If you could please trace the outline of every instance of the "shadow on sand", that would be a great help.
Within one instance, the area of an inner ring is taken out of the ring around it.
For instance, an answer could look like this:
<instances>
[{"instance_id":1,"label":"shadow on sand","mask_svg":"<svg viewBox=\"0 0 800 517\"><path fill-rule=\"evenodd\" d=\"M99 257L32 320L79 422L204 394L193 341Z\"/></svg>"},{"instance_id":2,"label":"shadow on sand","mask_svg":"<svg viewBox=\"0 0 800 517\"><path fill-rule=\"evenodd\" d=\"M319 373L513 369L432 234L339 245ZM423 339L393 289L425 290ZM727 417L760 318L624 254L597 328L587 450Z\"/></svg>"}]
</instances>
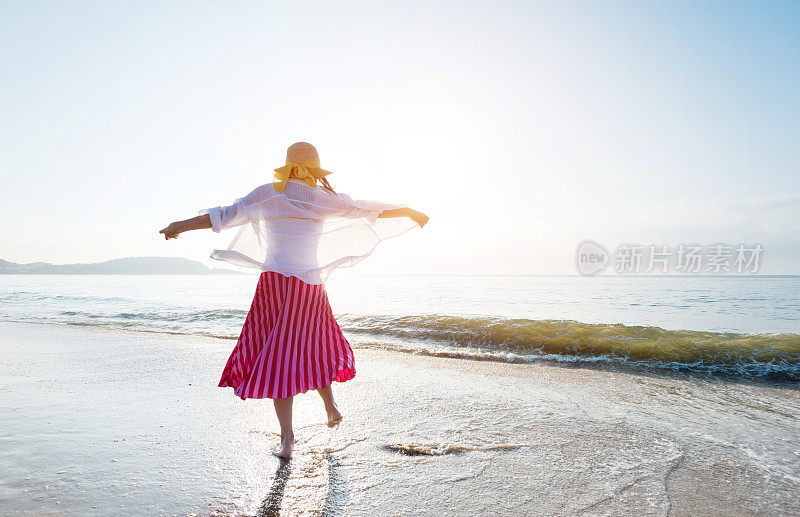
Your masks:
<instances>
[{"instance_id":1,"label":"shadow on sand","mask_svg":"<svg viewBox=\"0 0 800 517\"><path fill-rule=\"evenodd\" d=\"M333 517L343 515L349 499L346 477L341 467L341 463L331 453L326 451L324 456L328 467L328 484L322 514L326 517ZM271 488L258 510L257 517L279 517L286 487L292 471L291 460L280 460Z\"/></svg>"},{"instance_id":2,"label":"shadow on sand","mask_svg":"<svg viewBox=\"0 0 800 517\"><path fill-rule=\"evenodd\" d=\"M286 484L291 473L291 460L280 459L278 468L275 474L273 483L268 494L262 503L257 513L257 517L279 517Z\"/></svg>"}]
</instances>

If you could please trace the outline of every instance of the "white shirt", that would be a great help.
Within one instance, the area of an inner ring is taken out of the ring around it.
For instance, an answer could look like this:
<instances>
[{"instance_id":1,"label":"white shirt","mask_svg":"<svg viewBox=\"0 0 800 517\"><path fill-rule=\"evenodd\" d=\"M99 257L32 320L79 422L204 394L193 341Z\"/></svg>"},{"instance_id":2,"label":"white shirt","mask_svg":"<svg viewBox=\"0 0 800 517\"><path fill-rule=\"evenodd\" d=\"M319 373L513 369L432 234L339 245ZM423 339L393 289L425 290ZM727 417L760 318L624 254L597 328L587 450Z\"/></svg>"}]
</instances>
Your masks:
<instances>
[{"instance_id":1,"label":"white shirt","mask_svg":"<svg viewBox=\"0 0 800 517\"><path fill-rule=\"evenodd\" d=\"M233 204L202 210L201 214L209 214L214 232L242 225L226 250L214 250L210 257L238 265L257 268L263 271L273 271L289 276L295 276L307 283L321 285L334 268L352 266L370 255L381 240L403 234L417 225L408 218L377 218L382 211L403 206L372 201L357 201L344 194L331 192L320 186L313 188L297 178L289 178L282 194L277 192L271 183L260 186L244 197L236 200Z\"/></svg>"}]
</instances>

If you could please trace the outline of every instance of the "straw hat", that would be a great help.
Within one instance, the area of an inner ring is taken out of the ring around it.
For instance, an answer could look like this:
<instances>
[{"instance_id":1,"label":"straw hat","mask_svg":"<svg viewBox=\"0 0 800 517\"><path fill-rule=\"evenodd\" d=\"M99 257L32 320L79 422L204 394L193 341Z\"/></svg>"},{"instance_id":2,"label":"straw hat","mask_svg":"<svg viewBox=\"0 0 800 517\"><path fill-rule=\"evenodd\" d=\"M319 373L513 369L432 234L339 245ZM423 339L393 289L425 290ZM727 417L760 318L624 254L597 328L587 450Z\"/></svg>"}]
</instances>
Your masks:
<instances>
[{"instance_id":1,"label":"straw hat","mask_svg":"<svg viewBox=\"0 0 800 517\"><path fill-rule=\"evenodd\" d=\"M287 163L291 162L299 164L305 161L314 159L319 160L319 155L317 149L312 144L305 142L297 142L288 147L286 157Z\"/></svg>"}]
</instances>

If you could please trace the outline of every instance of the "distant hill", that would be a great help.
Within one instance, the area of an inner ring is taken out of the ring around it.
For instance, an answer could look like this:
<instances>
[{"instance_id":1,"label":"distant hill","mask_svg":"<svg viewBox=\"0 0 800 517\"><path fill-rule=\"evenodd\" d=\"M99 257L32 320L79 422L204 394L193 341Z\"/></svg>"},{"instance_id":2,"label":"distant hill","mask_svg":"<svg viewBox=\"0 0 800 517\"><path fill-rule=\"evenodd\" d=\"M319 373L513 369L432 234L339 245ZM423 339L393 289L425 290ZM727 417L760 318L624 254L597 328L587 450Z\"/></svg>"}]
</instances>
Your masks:
<instances>
[{"instance_id":1,"label":"distant hill","mask_svg":"<svg viewBox=\"0 0 800 517\"><path fill-rule=\"evenodd\" d=\"M166 257L133 257L117 259L98 263L56 265L43 262L38 262L23 264L14 263L0 259L0 274L95 274L99 275L108 274L195 274L240 273L236 271L221 269L210 269L198 262L182 258Z\"/></svg>"}]
</instances>

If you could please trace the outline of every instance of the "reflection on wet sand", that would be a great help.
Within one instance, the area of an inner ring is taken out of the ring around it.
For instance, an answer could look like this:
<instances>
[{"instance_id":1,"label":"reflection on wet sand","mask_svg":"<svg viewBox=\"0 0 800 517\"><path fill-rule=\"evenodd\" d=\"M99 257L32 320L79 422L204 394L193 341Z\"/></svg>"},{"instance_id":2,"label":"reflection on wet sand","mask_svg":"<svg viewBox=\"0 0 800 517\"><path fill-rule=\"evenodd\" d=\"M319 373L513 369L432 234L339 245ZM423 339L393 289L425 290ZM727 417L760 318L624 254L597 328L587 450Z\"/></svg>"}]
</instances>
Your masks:
<instances>
[{"instance_id":1,"label":"reflection on wet sand","mask_svg":"<svg viewBox=\"0 0 800 517\"><path fill-rule=\"evenodd\" d=\"M347 504L349 500L349 493L346 475L342 466L341 462L328 451L326 451L325 456L328 466L328 488L323 511L323 517L330 517L343 515Z\"/></svg>"}]
</instances>

